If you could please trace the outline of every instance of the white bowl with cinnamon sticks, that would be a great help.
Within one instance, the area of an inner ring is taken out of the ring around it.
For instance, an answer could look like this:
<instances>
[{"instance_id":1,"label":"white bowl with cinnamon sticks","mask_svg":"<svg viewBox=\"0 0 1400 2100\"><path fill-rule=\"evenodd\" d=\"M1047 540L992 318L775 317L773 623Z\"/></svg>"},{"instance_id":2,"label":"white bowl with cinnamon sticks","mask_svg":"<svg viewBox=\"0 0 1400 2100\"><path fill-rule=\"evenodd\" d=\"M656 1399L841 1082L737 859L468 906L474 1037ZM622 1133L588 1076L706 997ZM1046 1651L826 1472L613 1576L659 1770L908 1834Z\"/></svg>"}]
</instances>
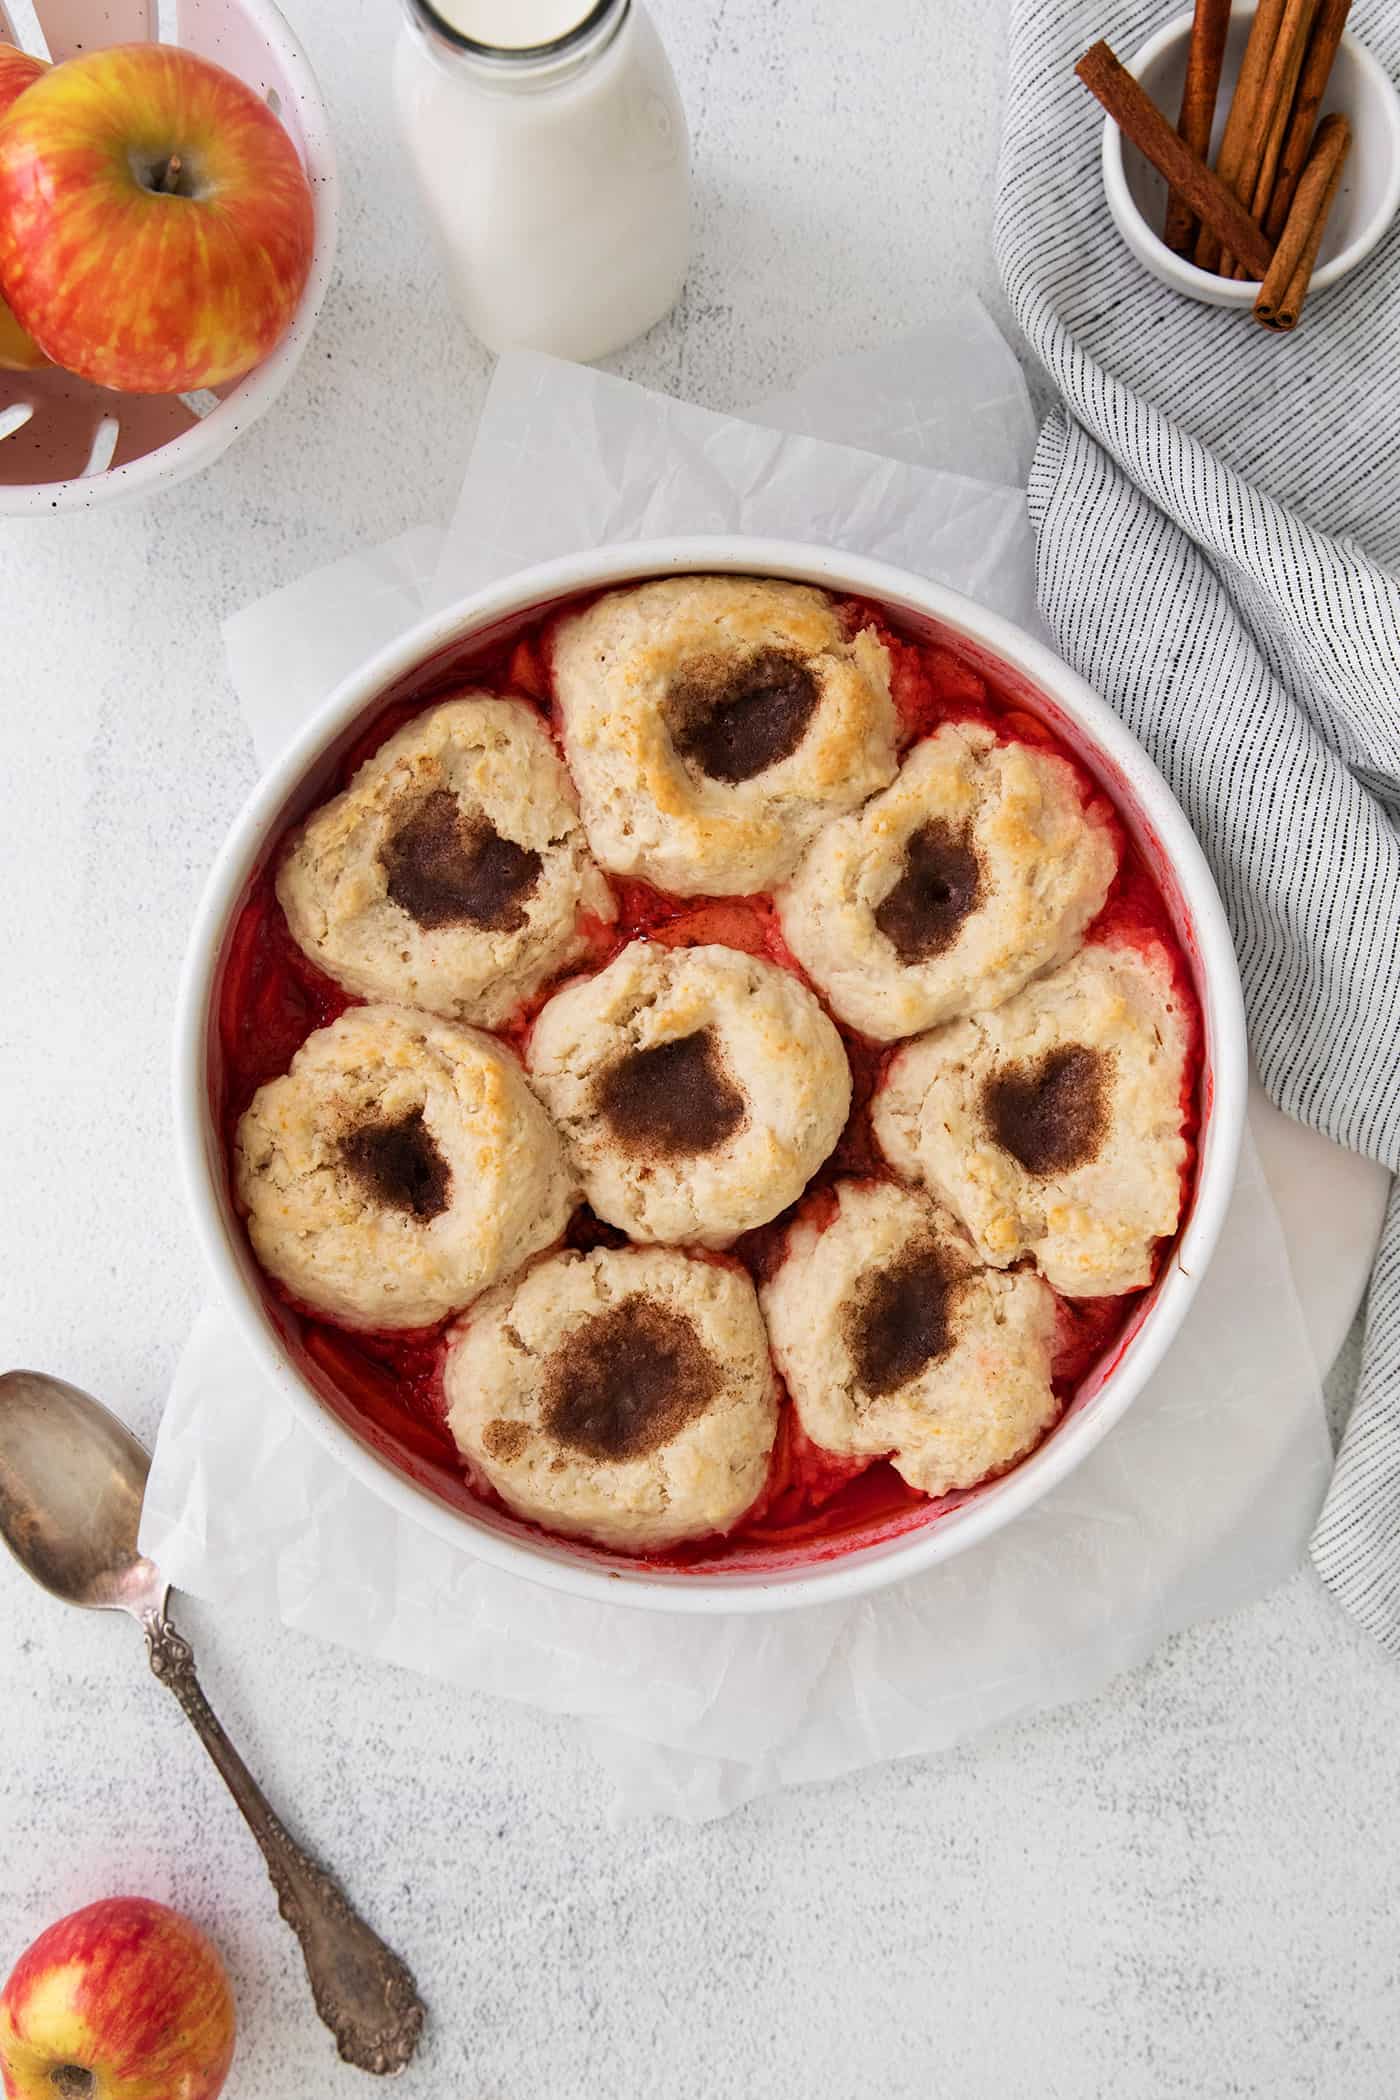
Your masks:
<instances>
[{"instance_id":1,"label":"white bowl with cinnamon sticks","mask_svg":"<svg viewBox=\"0 0 1400 2100\"><path fill-rule=\"evenodd\" d=\"M1207 304L1253 310L1256 321L1280 333L1296 327L1306 299L1326 289L1367 258L1400 210L1400 97L1385 71L1345 27L1350 0L1260 0L1257 6L1198 0L1194 10L1169 22L1123 65L1103 43L1086 54L1075 70L1108 111L1101 155L1106 196L1115 224L1137 259L1164 284Z\"/></svg>"}]
</instances>

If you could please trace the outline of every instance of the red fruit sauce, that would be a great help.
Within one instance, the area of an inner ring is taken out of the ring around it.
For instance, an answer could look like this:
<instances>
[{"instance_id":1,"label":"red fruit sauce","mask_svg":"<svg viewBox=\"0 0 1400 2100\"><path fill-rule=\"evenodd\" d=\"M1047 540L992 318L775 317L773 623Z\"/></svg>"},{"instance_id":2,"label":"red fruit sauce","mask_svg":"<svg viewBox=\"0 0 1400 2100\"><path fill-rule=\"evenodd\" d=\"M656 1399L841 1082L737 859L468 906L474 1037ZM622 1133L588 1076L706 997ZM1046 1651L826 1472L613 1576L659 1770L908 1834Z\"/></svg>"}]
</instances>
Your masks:
<instances>
[{"instance_id":1,"label":"red fruit sauce","mask_svg":"<svg viewBox=\"0 0 1400 2100\"><path fill-rule=\"evenodd\" d=\"M469 1477L446 1426L442 1365L448 1323L412 1334L351 1332L291 1303L269 1278L264 1295L288 1350L335 1413L410 1477L462 1508L502 1507L486 1483ZM657 1556L650 1564L672 1568L767 1570L836 1554L913 1528L979 1492L976 1487L934 1502L906 1485L887 1461L846 1460L810 1443L786 1394L765 1492L736 1531ZM228 942L218 1002L217 1106L230 1168L235 1125L260 1084L283 1073L306 1037L358 1001L320 972L294 944L275 896L274 877L284 839L277 839L250 888ZM934 642L897 631L880 609L854 600L845 610L852 626L876 623L892 653L892 689L908 746L952 720L979 720L1006 739L1054 749L1078 771L1086 798L1107 806L1103 791L997 670L955 636ZM323 787L322 800L344 788L359 765L408 719L467 683L527 698L556 733L549 666L556 609L507 643L445 653L386 696ZM809 982L785 942L770 898L679 898L633 881L614 880L618 920L594 925L587 970L602 966L639 935L673 946L728 945L768 959ZM1183 1178L1183 1217L1194 1177L1201 1069L1199 1002L1166 902L1136 850L1124 838L1119 873L1088 939L1130 940L1167 951L1184 1009L1198 1018L1182 1106L1189 1151ZM838 1177L888 1177L869 1127L869 1102L886 1061L898 1047L874 1042L839 1024L853 1074L853 1105L843 1136L800 1200L805 1217L835 1216L831 1185ZM1054 1385L1066 1411L1089 1373L1136 1328L1152 1289L1103 1300L1061 1301ZM743 1237L726 1256L761 1280L779 1261L793 1211ZM622 1245L625 1237L583 1207L564 1236L568 1246ZM500 1035L520 1050L548 989ZM1155 1273L1160 1277L1172 1243L1162 1242Z\"/></svg>"}]
</instances>

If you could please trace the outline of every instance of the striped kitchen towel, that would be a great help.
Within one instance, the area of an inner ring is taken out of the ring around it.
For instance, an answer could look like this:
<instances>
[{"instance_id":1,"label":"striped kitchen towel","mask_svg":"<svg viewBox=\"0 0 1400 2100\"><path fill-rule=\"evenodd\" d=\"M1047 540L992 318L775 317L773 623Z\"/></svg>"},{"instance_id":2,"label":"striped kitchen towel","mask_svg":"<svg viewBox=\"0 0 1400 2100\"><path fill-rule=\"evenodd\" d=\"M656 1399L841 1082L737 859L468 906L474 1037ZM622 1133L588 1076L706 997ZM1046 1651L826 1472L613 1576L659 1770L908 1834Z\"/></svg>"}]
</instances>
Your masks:
<instances>
[{"instance_id":1,"label":"striped kitchen towel","mask_svg":"<svg viewBox=\"0 0 1400 2100\"><path fill-rule=\"evenodd\" d=\"M1127 58L1164 20L1162 2L1012 0L1009 87L995 226L999 264L1013 312L1063 400L1042 431L1030 485L1041 609L1064 655L1119 711L1165 772L1208 851L1236 937L1256 1063L1282 1109L1400 1171L1400 415L1400 227L1364 267L1310 305L1296 336L1271 336L1244 314L1205 307L1160 287L1127 252L1109 218L1098 173L1102 113L1073 75L1075 58L1103 35ZM1362 1382L1311 1552L1325 1583L1390 1652L1400 1656L1400 1183L1370 1288ZM1391 0L1358 0L1351 26L1393 75L1400 74L1400 11Z\"/></svg>"}]
</instances>

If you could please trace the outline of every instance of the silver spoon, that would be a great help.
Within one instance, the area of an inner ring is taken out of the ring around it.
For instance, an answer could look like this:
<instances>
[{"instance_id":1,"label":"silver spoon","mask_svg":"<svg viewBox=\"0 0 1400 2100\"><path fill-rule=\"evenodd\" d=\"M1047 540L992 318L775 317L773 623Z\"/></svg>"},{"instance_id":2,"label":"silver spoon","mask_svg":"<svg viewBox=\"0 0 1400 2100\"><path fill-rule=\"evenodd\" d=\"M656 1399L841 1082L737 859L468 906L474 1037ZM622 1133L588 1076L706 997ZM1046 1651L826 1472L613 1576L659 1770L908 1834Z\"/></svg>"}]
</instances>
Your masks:
<instances>
[{"instance_id":1,"label":"silver spoon","mask_svg":"<svg viewBox=\"0 0 1400 2100\"><path fill-rule=\"evenodd\" d=\"M368 2072L401 2071L414 2053L424 2014L410 1970L358 1916L337 1884L296 1845L273 1811L207 1702L197 1680L191 1648L166 1618L167 1584L155 1564L138 1552L138 1530L150 1458L118 1419L85 1392L49 1375L13 1370L0 1376L0 1536L26 1571L60 1600L87 1608L127 1611L143 1626L152 1671L173 1692L223 1777L263 1854L284 1917L298 1936L318 2013L335 2035L342 2059Z\"/></svg>"}]
</instances>

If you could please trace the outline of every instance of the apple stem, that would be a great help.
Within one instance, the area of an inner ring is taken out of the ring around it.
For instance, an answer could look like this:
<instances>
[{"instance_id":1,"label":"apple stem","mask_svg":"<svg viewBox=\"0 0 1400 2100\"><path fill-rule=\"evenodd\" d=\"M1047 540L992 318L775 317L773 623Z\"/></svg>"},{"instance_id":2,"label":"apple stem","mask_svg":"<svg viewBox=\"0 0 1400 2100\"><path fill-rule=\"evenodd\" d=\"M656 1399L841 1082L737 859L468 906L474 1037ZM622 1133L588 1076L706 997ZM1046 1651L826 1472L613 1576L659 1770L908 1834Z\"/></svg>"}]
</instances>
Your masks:
<instances>
[{"instance_id":1,"label":"apple stem","mask_svg":"<svg viewBox=\"0 0 1400 2100\"><path fill-rule=\"evenodd\" d=\"M163 192L172 193L176 190L182 167L181 157L177 154L172 154L167 163L161 182L160 187Z\"/></svg>"},{"instance_id":2,"label":"apple stem","mask_svg":"<svg viewBox=\"0 0 1400 2100\"><path fill-rule=\"evenodd\" d=\"M65 2064L55 2067L50 2073L50 2081L62 2100L87 2100L94 2090L96 2081L93 2073L87 2068L72 2064Z\"/></svg>"}]
</instances>

